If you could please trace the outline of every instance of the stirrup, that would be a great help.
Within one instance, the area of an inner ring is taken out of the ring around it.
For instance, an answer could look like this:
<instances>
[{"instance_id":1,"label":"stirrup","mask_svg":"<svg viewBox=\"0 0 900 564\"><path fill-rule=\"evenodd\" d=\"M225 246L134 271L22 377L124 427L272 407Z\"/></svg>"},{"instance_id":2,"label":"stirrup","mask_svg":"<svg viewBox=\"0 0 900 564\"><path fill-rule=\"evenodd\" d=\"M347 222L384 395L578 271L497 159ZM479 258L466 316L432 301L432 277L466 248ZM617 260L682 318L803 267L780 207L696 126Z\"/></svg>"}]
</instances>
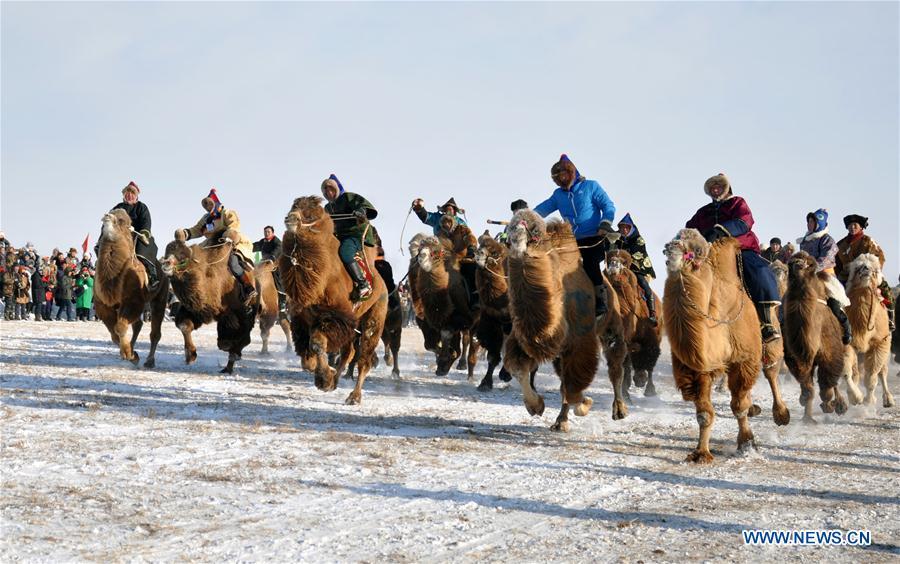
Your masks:
<instances>
[{"instance_id":1,"label":"stirrup","mask_svg":"<svg viewBox=\"0 0 900 564\"><path fill-rule=\"evenodd\" d=\"M254 300L258 297L258 293L255 288L246 294L243 305L248 308L252 306Z\"/></svg>"},{"instance_id":2,"label":"stirrup","mask_svg":"<svg viewBox=\"0 0 900 564\"><path fill-rule=\"evenodd\" d=\"M768 324L762 324L761 329L762 342L767 343L772 342L781 338L781 335L775 327L774 325Z\"/></svg>"}]
</instances>

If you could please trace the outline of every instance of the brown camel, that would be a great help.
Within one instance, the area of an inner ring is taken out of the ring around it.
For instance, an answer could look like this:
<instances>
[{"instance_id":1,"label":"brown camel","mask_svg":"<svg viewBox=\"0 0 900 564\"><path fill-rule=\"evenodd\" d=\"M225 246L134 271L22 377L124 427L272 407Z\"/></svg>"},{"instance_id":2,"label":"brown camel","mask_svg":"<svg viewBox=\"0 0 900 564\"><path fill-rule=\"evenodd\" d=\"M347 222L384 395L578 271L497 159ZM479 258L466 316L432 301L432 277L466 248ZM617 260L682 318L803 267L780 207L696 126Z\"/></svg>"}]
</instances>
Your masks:
<instances>
[{"instance_id":1,"label":"brown camel","mask_svg":"<svg viewBox=\"0 0 900 564\"><path fill-rule=\"evenodd\" d=\"M631 402L628 391L632 380L632 370L634 370L634 383L639 387L645 386L644 396L656 396L653 380L653 372L660 353L662 319L656 326L649 321L649 311L636 277L631 268L632 258L629 252L620 249L607 252L605 275L617 295L623 322L624 337L627 344L628 354L625 361L625 371L622 389L626 401ZM659 297L654 293L656 303L660 303Z\"/></svg>"},{"instance_id":2,"label":"brown camel","mask_svg":"<svg viewBox=\"0 0 900 564\"><path fill-rule=\"evenodd\" d=\"M826 288L830 275L824 272L817 272L817 263L808 253L801 251L792 256L788 263L789 273L788 286L784 299L784 331L785 363L802 387L800 402L804 409L803 422L816 423L812 416L814 391L813 386L813 371L817 374L822 412L844 414L847 409L847 403L838 389L838 382L842 376L847 377L849 393L854 402L860 401L862 396L852 379L852 364L856 361L852 347L841 343L842 331L839 323L828 307Z\"/></svg>"},{"instance_id":3,"label":"brown camel","mask_svg":"<svg viewBox=\"0 0 900 564\"><path fill-rule=\"evenodd\" d=\"M715 415L711 399L711 388L715 374L725 370L731 395L731 407L739 426L737 444L739 451L755 445L748 417L752 406L751 391L761 367L762 349L758 319L755 309L738 276L737 263L739 244L734 238L721 239L710 246L696 229L681 229L673 241L666 245L667 271L663 302L665 329L670 344L675 382L685 400L695 402L700 437L696 449L687 457L688 461L706 463L714 460L708 446Z\"/></svg>"},{"instance_id":4,"label":"brown camel","mask_svg":"<svg viewBox=\"0 0 900 564\"><path fill-rule=\"evenodd\" d=\"M133 349L143 325L142 315L149 302L151 316L151 346L144 366L150 368L155 367L155 354L161 335L161 327L164 316L169 288L169 279L161 275L157 287L151 291L144 265L136 257L130 216L122 209L115 209L103 216L94 286L94 301L96 313L108 329L113 342L119 345L120 357L135 364L139 363L139 356ZM126 337L129 325L133 329L131 338Z\"/></svg>"},{"instance_id":5,"label":"brown camel","mask_svg":"<svg viewBox=\"0 0 900 564\"><path fill-rule=\"evenodd\" d=\"M291 349L291 341L290 324L286 317L279 314L278 299L278 294L274 278L274 272L276 265L273 261L267 260L255 266L254 275L260 290L259 326L262 343L260 354L269 355L268 344L271 328L277 323L284 333L287 343L286 351Z\"/></svg>"},{"instance_id":6,"label":"brown camel","mask_svg":"<svg viewBox=\"0 0 900 564\"><path fill-rule=\"evenodd\" d=\"M476 283L481 309L480 315L475 330L476 337L480 346L486 350L488 361L487 371L478 387L479 392L491 390L493 386L493 372L500 363L504 341L511 330L511 323L509 307L507 266L507 247L494 239L486 230L478 239L479 247L475 258L477 267L476 274ZM507 382L511 380L511 375L501 366L500 379Z\"/></svg>"},{"instance_id":7,"label":"brown camel","mask_svg":"<svg viewBox=\"0 0 900 564\"><path fill-rule=\"evenodd\" d=\"M244 305L241 293L241 285L229 270L228 261L234 245L228 241L238 239L226 230L221 243L207 242L189 246L184 240L175 240L167 245L161 269L171 278L173 291L180 302L174 321L184 337L185 363L192 364L197 358L196 348L191 334L205 324L217 322L217 347L228 354L227 364L220 372L229 374L233 372L236 361L241 358L243 349L251 342L250 333L255 323L260 304L258 297L249 308ZM277 316L277 297L273 304L268 304ZM272 280L270 270L267 279Z\"/></svg>"},{"instance_id":8,"label":"brown camel","mask_svg":"<svg viewBox=\"0 0 900 564\"><path fill-rule=\"evenodd\" d=\"M292 334L296 353L300 356L303 368L314 373L316 387L324 391L336 390L340 376L355 353L355 336L359 335L358 375L355 386L346 399L346 404L360 404L362 397L362 388L366 378L373 365L375 348L384 328L388 298L384 282L373 265L376 258L376 248L364 247L373 280L373 293L366 301L354 302L350 300L353 283L338 255L339 240L334 236L334 222L321 205L322 198L314 196L296 198L285 219L286 230L282 239L284 252L278 261L289 302ZM328 353L340 353L336 369L328 365Z\"/></svg>"},{"instance_id":9,"label":"brown camel","mask_svg":"<svg viewBox=\"0 0 900 564\"><path fill-rule=\"evenodd\" d=\"M419 232L409 242L410 260L407 275L410 298L415 313L416 323L423 335L425 349L437 354L440 346L440 334L439 330L433 329L425 320L425 308L421 297L418 292L418 278L420 269L418 259L418 254L421 247L422 243L428 236Z\"/></svg>"},{"instance_id":10,"label":"brown camel","mask_svg":"<svg viewBox=\"0 0 900 564\"><path fill-rule=\"evenodd\" d=\"M788 277L788 266L781 261L776 259L769 266L775 277L779 295L783 298L787 289Z\"/></svg>"},{"instance_id":11,"label":"brown camel","mask_svg":"<svg viewBox=\"0 0 900 564\"><path fill-rule=\"evenodd\" d=\"M853 377L855 384L859 382L859 365L862 364L866 389L865 402L870 405L875 404L875 391L879 380L883 391L883 406L887 408L895 404L887 383L888 366L890 357L891 333L889 328L887 311L883 303L879 287L883 279L879 258L872 254L862 254L850 263L847 285L847 294L851 303L846 312L851 324L853 337L851 343L858 356L858 362L854 364Z\"/></svg>"},{"instance_id":12,"label":"brown camel","mask_svg":"<svg viewBox=\"0 0 900 564\"><path fill-rule=\"evenodd\" d=\"M598 364L598 341L593 312L595 299L593 285L581 266L577 243L568 224L555 220L545 223L543 219L531 210L519 210L513 217L508 228L510 247L508 259L510 309L512 328L504 347L504 365L517 378L522 388L526 409L530 415L542 415L545 401L533 388L532 377L541 363L551 361L561 382L561 410L551 430L564 431L571 429L567 413L573 404L576 416L585 416L594 402L583 393L592 383Z\"/></svg>"},{"instance_id":13,"label":"brown camel","mask_svg":"<svg viewBox=\"0 0 900 564\"><path fill-rule=\"evenodd\" d=\"M422 300L425 321L430 328L440 333L440 343L438 349L436 375L441 376L448 374L453 362L462 355L462 345L463 333L473 329L477 316L469 307L468 294L459 267L459 258L451 249L448 241L434 237L423 238L417 257L419 269L416 279L417 293ZM473 380L474 367L477 361L477 346L473 342L468 351L468 380Z\"/></svg>"}]
</instances>

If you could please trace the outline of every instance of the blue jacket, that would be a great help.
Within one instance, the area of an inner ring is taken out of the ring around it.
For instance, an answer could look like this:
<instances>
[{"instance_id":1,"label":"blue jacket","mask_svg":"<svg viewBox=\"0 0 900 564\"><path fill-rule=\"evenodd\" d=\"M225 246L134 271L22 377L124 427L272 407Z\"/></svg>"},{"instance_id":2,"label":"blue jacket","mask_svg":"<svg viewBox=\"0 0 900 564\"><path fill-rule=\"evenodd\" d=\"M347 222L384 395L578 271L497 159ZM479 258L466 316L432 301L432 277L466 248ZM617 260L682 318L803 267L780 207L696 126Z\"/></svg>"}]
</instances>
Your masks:
<instances>
[{"instance_id":1,"label":"blue jacket","mask_svg":"<svg viewBox=\"0 0 900 564\"><path fill-rule=\"evenodd\" d=\"M417 212L417 215L423 223L432 227L435 237L441 233L440 221L444 214L440 212L426 212L425 210L421 210L421 214ZM455 216L457 225L467 225L466 221L458 215Z\"/></svg>"},{"instance_id":2,"label":"blue jacket","mask_svg":"<svg viewBox=\"0 0 900 564\"><path fill-rule=\"evenodd\" d=\"M615 207L612 201L598 182L593 180L581 179L572 186L571 190L564 190L558 187L549 198L535 207L533 211L544 217L557 210L563 218L572 225L576 240L596 235L601 222L605 221L610 223L614 220Z\"/></svg>"}]
</instances>

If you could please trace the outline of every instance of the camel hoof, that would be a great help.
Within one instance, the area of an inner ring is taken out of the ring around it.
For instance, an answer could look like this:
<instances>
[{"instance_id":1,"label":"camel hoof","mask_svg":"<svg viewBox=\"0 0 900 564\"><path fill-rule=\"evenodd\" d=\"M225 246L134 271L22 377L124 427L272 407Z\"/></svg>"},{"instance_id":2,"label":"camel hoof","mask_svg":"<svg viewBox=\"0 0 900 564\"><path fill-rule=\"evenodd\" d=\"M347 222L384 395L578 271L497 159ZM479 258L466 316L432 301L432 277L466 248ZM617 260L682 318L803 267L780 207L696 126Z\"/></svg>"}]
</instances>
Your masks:
<instances>
[{"instance_id":1,"label":"camel hoof","mask_svg":"<svg viewBox=\"0 0 900 564\"><path fill-rule=\"evenodd\" d=\"M134 352L132 357L130 360L131 363L136 366L139 364L140 357L139 356L136 352Z\"/></svg>"},{"instance_id":2,"label":"camel hoof","mask_svg":"<svg viewBox=\"0 0 900 564\"><path fill-rule=\"evenodd\" d=\"M530 416L539 416L543 415L545 408L545 404L542 396L538 396L538 402L536 406L532 406L526 402L526 408Z\"/></svg>"},{"instance_id":3,"label":"camel hoof","mask_svg":"<svg viewBox=\"0 0 900 564\"><path fill-rule=\"evenodd\" d=\"M476 389L480 392L487 392L493 390L492 380L483 379Z\"/></svg>"},{"instance_id":4,"label":"camel hoof","mask_svg":"<svg viewBox=\"0 0 900 564\"><path fill-rule=\"evenodd\" d=\"M783 426L789 424L790 420L790 412L785 406L781 406L773 405L773 419L777 426Z\"/></svg>"},{"instance_id":5,"label":"camel hoof","mask_svg":"<svg viewBox=\"0 0 900 564\"><path fill-rule=\"evenodd\" d=\"M883 407L886 408L890 408L894 406L894 400L892 396L888 396L886 394L883 398Z\"/></svg>"},{"instance_id":6,"label":"camel hoof","mask_svg":"<svg viewBox=\"0 0 900 564\"><path fill-rule=\"evenodd\" d=\"M647 383L648 379L648 375L646 371L641 370L634 372L633 379L633 383L636 387L640 388L644 387Z\"/></svg>"},{"instance_id":7,"label":"camel hoof","mask_svg":"<svg viewBox=\"0 0 900 564\"><path fill-rule=\"evenodd\" d=\"M738 443L737 448L738 453L747 453L751 451L758 450L758 446L754 437L751 434L751 437L742 441Z\"/></svg>"},{"instance_id":8,"label":"camel hoof","mask_svg":"<svg viewBox=\"0 0 900 564\"><path fill-rule=\"evenodd\" d=\"M348 396L345 401L345 405L359 405L361 402L361 396L357 392L353 391Z\"/></svg>"},{"instance_id":9,"label":"camel hoof","mask_svg":"<svg viewBox=\"0 0 900 564\"><path fill-rule=\"evenodd\" d=\"M835 411L838 415L842 415L846 413L848 409L847 402L841 397L840 399L834 402L834 407Z\"/></svg>"},{"instance_id":10,"label":"camel hoof","mask_svg":"<svg viewBox=\"0 0 900 564\"><path fill-rule=\"evenodd\" d=\"M392 377L399 379L400 377L400 373L399 369L395 366L392 371Z\"/></svg>"},{"instance_id":11,"label":"camel hoof","mask_svg":"<svg viewBox=\"0 0 900 564\"><path fill-rule=\"evenodd\" d=\"M146 368L155 368L155 358L153 357L148 357L143 366Z\"/></svg>"},{"instance_id":12,"label":"camel hoof","mask_svg":"<svg viewBox=\"0 0 900 564\"><path fill-rule=\"evenodd\" d=\"M835 404L834 400L830 400L832 401L824 402L820 403L820 408L823 413L832 413L835 411L834 404Z\"/></svg>"},{"instance_id":13,"label":"camel hoof","mask_svg":"<svg viewBox=\"0 0 900 564\"><path fill-rule=\"evenodd\" d=\"M585 397L583 401L574 408L574 414L578 416L586 416L591 408L593 404L593 400L589 397Z\"/></svg>"},{"instance_id":14,"label":"camel hoof","mask_svg":"<svg viewBox=\"0 0 900 564\"><path fill-rule=\"evenodd\" d=\"M567 433L570 431L571 427L570 423L567 419L562 421L558 421L551 426L550 429L552 431Z\"/></svg>"},{"instance_id":15,"label":"camel hoof","mask_svg":"<svg viewBox=\"0 0 900 564\"><path fill-rule=\"evenodd\" d=\"M468 368L468 364L466 359L461 359L456 366L457 370L461 370L461 371L469 369Z\"/></svg>"},{"instance_id":16,"label":"camel hoof","mask_svg":"<svg viewBox=\"0 0 900 564\"><path fill-rule=\"evenodd\" d=\"M271 353L267 350L261 350L259 354L262 356L269 356L270 354Z\"/></svg>"},{"instance_id":17,"label":"camel hoof","mask_svg":"<svg viewBox=\"0 0 900 564\"><path fill-rule=\"evenodd\" d=\"M612 420L617 420L624 419L627 415L627 407L623 401L619 400L615 400L613 404L612 415Z\"/></svg>"},{"instance_id":18,"label":"camel hoof","mask_svg":"<svg viewBox=\"0 0 900 564\"><path fill-rule=\"evenodd\" d=\"M498 376L501 381L506 382L510 382L512 379L512 375L505 368L501 368L501 369Z\"/></svg>"},{"instance_id":19,"label":"camel hoof","mask_svg":"<svg viewBox=\"0 0 900 564\"><path fill-rule=\"evenodd\" d=\"M233 373L233 369L229 368L227 366L220 370L220 373L227 374L231 374Z\"/></svg>"},{"instance_id":20,"label":"camel hoof","mask_svg":"<svg viewBox=\"0 0 900 564\"><path fill-rule=\"evenodd\" d=\"M758 416L761 412L762 411L760 406L754 403L748 411L748 417L753 417Z\"/></svg>"},{"instance_id":21,"label":"camel hoof","mask_svg":"<svg viewBox=\"0 0 900 564\"><path fill-rule=\"evenodd\" d=\"M644 391L644 396L647 397L655 397L657 394L655 387L652 381L649 381Z\"/></svg>"},{"instance_id":22,"label":"camel hoof","mask_svg":"<svg viewBox=\"0 0 900 564\"><path fill-rule=\"evenodd\" d=\"M192 351L186 354L185 362L188 366L189 365L196 361L197 357L197 355L196 351Z\"/></svg>"},{"instance_id":23,"label":"camel hoof","mask_svg":"<svg viewBox=\"0 0 900 564\"><path fill-rule=\"evenodd\" d=\"M804 388L801 392L799 399L799 404L803 407L805 407L810 396L810 392L808 391Z\"/></svg>"},{"instance_id":24,"label":"camel hoof","mask_svg":"<svg viewBox=\"0 0 900 564\"><path fill-rule=\"evenodd\" d=\"M819 423L813 417L804 415L803 420L802 418L802 423L806 425L818 425Z\"/></svg>"},{"instance_id":25,"label":"camel hoof","mask_svg":"<svg viewBox=\"0 0 900 564\"><path fill-rule=\"evenodd\" d=\"M708 451L703 451L696 449L687 456L686 461L691 462L702 464L706 464L712 462L714 458L712 454Z\"/></svg>"}]
</instances>

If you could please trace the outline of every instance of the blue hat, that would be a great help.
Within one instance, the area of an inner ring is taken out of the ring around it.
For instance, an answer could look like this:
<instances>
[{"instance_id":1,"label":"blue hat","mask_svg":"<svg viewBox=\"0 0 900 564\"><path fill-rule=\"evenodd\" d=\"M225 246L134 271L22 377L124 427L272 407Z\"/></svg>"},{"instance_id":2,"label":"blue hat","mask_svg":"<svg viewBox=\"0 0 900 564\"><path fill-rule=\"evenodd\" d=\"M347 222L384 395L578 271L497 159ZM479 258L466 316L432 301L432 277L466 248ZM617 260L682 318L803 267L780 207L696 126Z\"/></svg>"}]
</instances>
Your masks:
<instances>
[{"instance_id":1,"label":"blue hat","mask_svg":"<svg viewBox=\"0 0 900 564\"><path fill-rule=\"evenodd\" d=\"M333 180L335 181L337 185L339 190L339 194L343 194L345 192L344 188L339 180L336 176L334 173L330 174L329 179Z\"/></svg>"},{"instance_id":2,"label":"blue hat","mask_svg":"<svg viewBox=\"0 0 900 564\"><path fill-rule=\"evenodd\" d=\"M816 222L816 227L815 232L821 231L827 227L828 223L828 213L826 209L821 208L813 212L807 213L807 220L813 218Z\"/></svg>"},{"instance_id":3,"label":"blue hat","mask_svg":"<svg viewBox=\"0 0 900 564\"><path fill-rule=\"evenodd\" d=\"M630 213L626 213L626 215L619 221L617 225L629 225L632 227L631 231L627 237L631 238L638 235L638 230L631 217Z\"/></svg>"}]
</instances>

